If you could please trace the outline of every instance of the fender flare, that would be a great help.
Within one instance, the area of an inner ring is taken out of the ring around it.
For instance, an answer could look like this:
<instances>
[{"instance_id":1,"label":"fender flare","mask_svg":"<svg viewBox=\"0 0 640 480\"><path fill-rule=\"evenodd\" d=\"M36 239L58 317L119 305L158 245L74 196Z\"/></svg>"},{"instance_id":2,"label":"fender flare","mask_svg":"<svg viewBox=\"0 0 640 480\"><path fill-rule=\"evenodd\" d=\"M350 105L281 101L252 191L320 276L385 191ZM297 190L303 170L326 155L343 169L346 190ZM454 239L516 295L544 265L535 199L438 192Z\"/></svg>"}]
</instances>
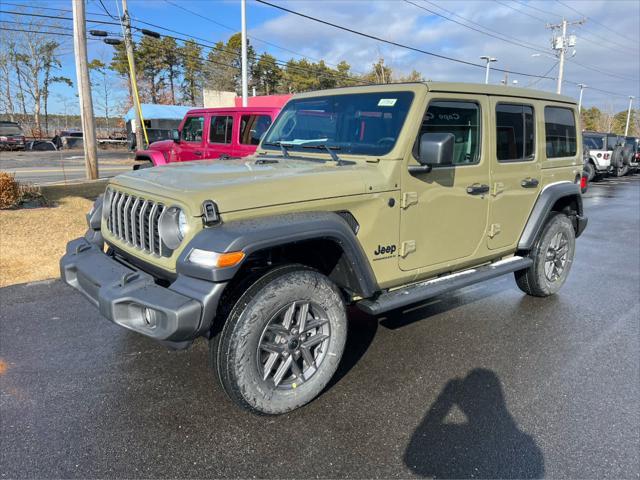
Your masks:
<instances>
[{"instance_id":1,"label":"fender flare","mask_svg":"<svg viewBox=\"0 0 640 480\"><path fill-rule=\"evenodd\" d=\"M165 158L162 152L155 150L139 150L135 152L135 160L146 160L150 162L155 166L160 165L164 165L168 163Z\"/></svg>"},{"instance_id":2,"label":"fender flare","mask_svg":"<svg viewBox=\"0 0 640 480\"><path fill-rule=\"evenodd\" d=\"M185 246L178 259L176 268L179 273L215 282L230 281L242 265L218 269L206 269L187 261L187 257L194 248L218 252L243 251L247 257L256 252L274 247L310 240L330 240L340 247L343 254L337 265L336 272L352 291L365 298L371 296L380 290L369 262L354 232L345 219L335 212L305 212L261 217L255 219L233 221L202 230Z\"/></svg>"},{"instance_id":3,"label":"fender flare","mask_svg":"<svg viewBox=\"0 0 640 480\"><path fill-rule=\"evenodd\" d=\"M586 226L587 219L584 215L582 197L579 185L568 181L549 184L542 191L537 200L526 224L518 244L518 250L530 251L542 230L553 207L557 201L565 198L575 200L577 207L577 213L574 225L576 232L576 238L580 235Z\"/></svg>"}]
</instances>

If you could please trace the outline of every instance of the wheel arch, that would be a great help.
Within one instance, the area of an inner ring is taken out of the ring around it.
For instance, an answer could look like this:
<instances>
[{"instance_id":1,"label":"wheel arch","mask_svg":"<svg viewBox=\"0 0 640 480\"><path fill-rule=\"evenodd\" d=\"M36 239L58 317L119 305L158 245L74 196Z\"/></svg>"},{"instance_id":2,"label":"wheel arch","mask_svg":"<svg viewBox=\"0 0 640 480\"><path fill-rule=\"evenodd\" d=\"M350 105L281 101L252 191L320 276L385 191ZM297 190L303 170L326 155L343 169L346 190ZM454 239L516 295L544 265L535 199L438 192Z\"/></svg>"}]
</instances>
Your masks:
<instances>
[{"instance_id":1,"label":"wheel arch","mask_svg":"<svg viewBox=\"0 0 640 480\"><path fill-rule=\"evenodd\" d=\"M543 229L549 217L552 212L562 212L567 214L570 218L573 224L576 237L580 235L586 226L587 219L584 215L582 197L579 185L568 181L555 183L548 185L543 189L536 202L524 229L518 245L518 251L530 251Z\"/></svg>"},{"instance_id":2,"label":"wheel arch","mask_svg":"<svg viewBox=\"0 0 640 480\"><path fill-rule=\"evenodd\" d=\"M369 297L379 290L372 268L357 238L357 229L340 214L332 212L308 212L265 217L249 220L234 221L201 231L182 252L178 260L177 268L179 272L213 281L231 281L254 271L288 263L295 263L315 268L327 276L342 289L353 295ZM205 271L185 260L194 247L219 252L243 251L246 257L239 266Z\"/></svg>"}]
</instances>

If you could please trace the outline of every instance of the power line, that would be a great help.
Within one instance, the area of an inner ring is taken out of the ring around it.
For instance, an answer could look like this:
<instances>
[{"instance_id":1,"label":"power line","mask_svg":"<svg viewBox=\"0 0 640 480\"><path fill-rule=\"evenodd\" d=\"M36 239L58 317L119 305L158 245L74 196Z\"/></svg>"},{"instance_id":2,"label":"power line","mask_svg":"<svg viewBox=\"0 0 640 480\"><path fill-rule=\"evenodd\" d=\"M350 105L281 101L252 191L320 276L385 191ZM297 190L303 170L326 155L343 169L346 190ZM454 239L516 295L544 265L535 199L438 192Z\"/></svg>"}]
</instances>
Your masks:
<instances>
[{"instance_id":1,"label":"power line","mask_svg":"<svg viewBox=\"0 0 640 480\"><path fill-rule=\"evenodd\" d=\"M451 57L404 44L359 31L308 15L274 4L268 2L264 0L256 0L256 2L314 21L323 24L360 36L383 43L442 59L466 65L484 69L486 66L476 63ZM494 70L529 77L540 77L537 75L523 72L511 71L494 67Z\"/></svg>"},{"instance_id":2,"label":"power line","mask_svg":"<svg viewBox=\"0 0 640 480\"><path fill-rule=\"evenodd\" d=\"M581 12L560 0L556 0L559 4L583 17L587 19L592 23L601 27L602 28L606 29L609 34L613 33L625 40L627 40L616 32L612 30L610 26L606 26ZM611 40L610 40L612 43L617 44Z\"/></svg>"},{"instance_id":3,"label":"power line","mask_svg":"<svg viewBox=\"0 0 640 480\"><path fill-rule=\"evenodd\" d=\"M3 27L0 26L0 30L7 31L38 34L49 35L68 36L73 37L73 34L58 32L46 32L34 30L20 29L11 28Z\"/></svg>"},{"instance_id":4,"label":"power line","mask_svg":"<svg viewBox=\"0 0 640 480\"><path fill-rule=\"evenodd\" d=\"M529 13L520 9L516 8L508 3L505 3L498 0L493 0L497 3L503 6L511 9L524 15L539 21L545 24L547 23L547 20Z\"/></svg>"},{"instance_id":5,"label":"power line","mask_svg":"<svg viewBox=\"0 0 640 480\"><path fill-rule=\"evenodd\" d=\"M446 20L482 34L505 42L514 45L531 50L539 52L547 51L540 49L543 47L538 47L526 45L518 41L513 41L506 38L502 35L496 32L490 33L493 31L484 31L469 25L467 25L452 18L446 16L430 9L417 4L410 0L404 0L404 2L412 5L422 10L426 11Z\"/></svg>"}]
</instances>

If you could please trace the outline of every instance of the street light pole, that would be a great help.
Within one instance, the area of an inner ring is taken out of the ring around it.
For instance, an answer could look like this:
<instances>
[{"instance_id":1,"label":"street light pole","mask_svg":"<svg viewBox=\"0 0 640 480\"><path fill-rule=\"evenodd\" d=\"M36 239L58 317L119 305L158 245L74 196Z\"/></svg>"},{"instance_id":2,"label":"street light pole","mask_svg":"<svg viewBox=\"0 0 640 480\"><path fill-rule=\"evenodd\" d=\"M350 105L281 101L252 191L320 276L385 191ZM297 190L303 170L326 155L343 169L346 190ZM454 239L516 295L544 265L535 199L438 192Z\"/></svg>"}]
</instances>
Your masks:
<instances>
[{"instance_id":1,"label":"street light pole","mask_svg":"<svg viewBox=\"0 0 640 480\"><path fill-rule=\"evenodd\" d=\"M241 65L242 87L242 106L247 108L248 100L248 83L247 60L247 44L246 21L246 0L241 0Z\"/></svg>"},{"instance_id":2,"label":"street light pole","mask_svg":"<svg viewBox=\"0 0 640 480\"><path fill-rule=\"evenodd\" d=\"M630 123L630 118L632 105L633 99L636 97L632 96L629 96L629 103L627 116L624 137L628 136L628 132Z\"/></svg>"},{"instance_id":3,"label":"street light pole","mask_svg":"<svg viewBox=\"0 0 640 480\"><path fill-rule=\"evenodd\" d=\"M497 60L498 59L488 56L482 56L479 58L486 61L485 83L485 84L489 84L489 80L490 66L491 62L496 62Z\"/></svg>"},{"instance_id":4,"label":"street light pole","mask_svg":"<svg viewBox=\"0 0 640 480\"><path fill-rule=\"evenodd\" d=\"M582 102L583 96L583 90L588 86L585 84L578 84L578 87L580 87L579 101L578 106L578 110L580 114L581 111Z\"/></svg>"}]
</instances>

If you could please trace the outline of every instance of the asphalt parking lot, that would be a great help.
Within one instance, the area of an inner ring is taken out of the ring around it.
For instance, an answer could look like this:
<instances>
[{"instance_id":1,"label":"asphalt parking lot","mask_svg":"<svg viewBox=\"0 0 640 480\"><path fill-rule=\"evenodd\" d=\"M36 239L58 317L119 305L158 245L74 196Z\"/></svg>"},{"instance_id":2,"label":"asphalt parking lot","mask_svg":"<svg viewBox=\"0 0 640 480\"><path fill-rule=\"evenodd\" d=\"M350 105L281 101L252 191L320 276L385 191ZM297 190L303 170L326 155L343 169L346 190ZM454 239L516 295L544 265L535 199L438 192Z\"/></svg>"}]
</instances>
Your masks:
<instances>
[{"instance_id":1,"label":"asphalt parking lot","mask_svg":"<svg viewBox=\"0 0 640 480\"><path fill-rule=\"evenodd\" d=\"M545 299L526 297L516 287L511 274L378 319L352 311L347 355L333 384L320 398L301 410L281 417L259 417L238 410L227 399L207 368L206 343L200 340L189 351L173 352L105 321L81 295L56 281L0 289L0 359L1 477L276 477L299 478L317 477L560 478L639 478L640 440L640 175L593 184L584 199L590 225L577 243L576 259L569 280L559 295Z\"/></svg>"},{"instance_id":2,"label":"asphalt parking lot","mask_svg":"<svg viewBox=\"0 0 640 480\"><path fill-rule=\"evenodd\" d=\"M0 170L13 173L19 181L43 185L72 182L86 179L84 153L82 149L71 149L69 150L47 151L0 151ZM124 149L109 149L105 150L99 149L98 154L99 178L108 178L130 170L134 162L131 153Z\"/></svg>"}]
</instances>

